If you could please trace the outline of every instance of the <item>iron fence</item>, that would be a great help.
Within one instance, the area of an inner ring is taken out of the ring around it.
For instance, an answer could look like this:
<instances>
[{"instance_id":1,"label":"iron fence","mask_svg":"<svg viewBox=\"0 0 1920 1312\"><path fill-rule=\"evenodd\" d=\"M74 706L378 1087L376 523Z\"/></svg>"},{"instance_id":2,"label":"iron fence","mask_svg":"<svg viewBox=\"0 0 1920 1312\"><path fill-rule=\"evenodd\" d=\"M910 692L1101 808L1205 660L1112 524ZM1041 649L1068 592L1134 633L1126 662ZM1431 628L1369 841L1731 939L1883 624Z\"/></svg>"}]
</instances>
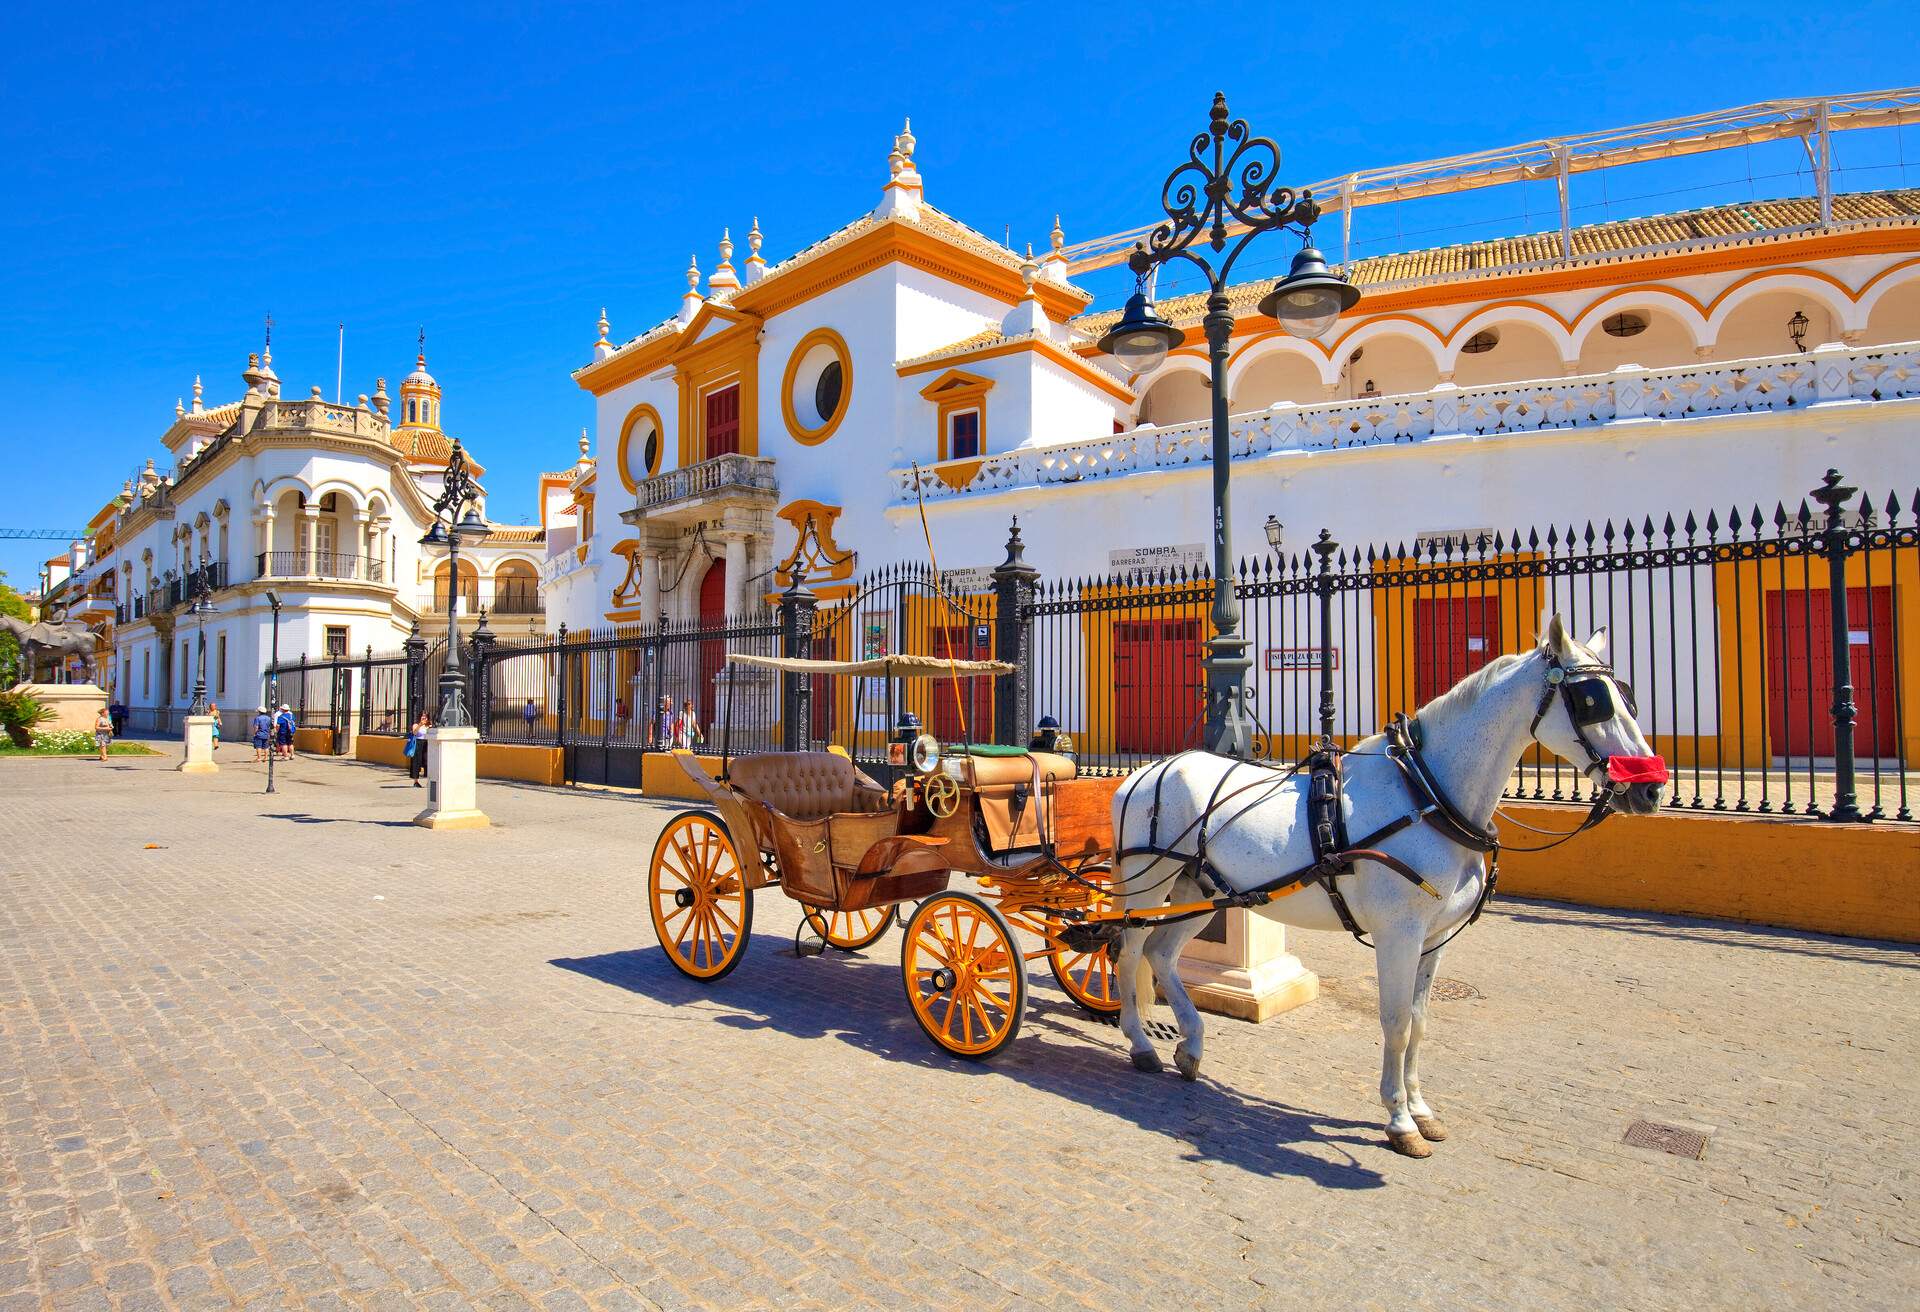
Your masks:
<instances>
[{"instance_id":1,"label":"iron fence","mask_svg":"<svg viewBox=\"0 0 1920 1312\"><path fill-rule=\"evenodd\" d=\"M1796 507L1743 506L1355 546L1321 535L1309 547L1239 562L1233 588L1253 665L1248 678L1259 757L1296 760L1323 734L1352 745L1497 657L1535 644L1544 616L1558 612L1579 640L1605 628L1613 667L1637 696L1639 722L1673 771L1666 806L1687 811L1910 820L1920 737L1907 709L1920 690L1920 496L1862 495L1832 475ZM985 579L941 578L920 564L881 568L826 602L796 584L771 608L713 623L664 623L500 641L483 624L462 656L472 716L487 741L563 747L568 780L641 785L644 752L677 745L733 754L839 746L868 768L885 770L886 746L909 714L944 742L1024 743L1040 715L1057 717L1086 773L1120 773L1201 742L1212 581L1204 570L1046 580L1025 558L1016 522L1004 562ZM295 704L301 725L341 725L343 691L363 733L399 732L436 694L446 646L415 639L403 653L283 666L281 699ZM1014 674L960 679L905 680L793 675L725 663L729 651L860 660L904 651L1011 663ZM1507 789L1513 799L1584 801L1585 776L1537 748L1524 756ZM663 696L673 707L665 728L656 713Z\"/></svg>"},{"instance_id":2,"label":"iron fence","mask_svg":"<svg viewBox=\"0 0 1920 1312\"><path fill-rule=\"evenodd\" d=\"M1666 805L1683 810L1912 819L1909 771L1917 752L1906 709L1920 685L1912 591L1920 584L1920 519L1894 495L1861 496L1833 476L1796 508L1752 506L1430 540L1350 547L1322 535L1310 548L1239 563L1234 583L1250 654L1257 755L1297 760L1323 731L1345 745L1378 731L1396 710L1411 711L1498 656L1534 645L1543 615L1558 612L1580 640L1605 627L1612 664L1637 697L1639 722L1674 773ZM1033 703L1072 731L1084 770L1118 773L1198 743L1204 710L1204 660L1213 582L1205 571L1043 582L1031 606ZM1581 800L1587 783L1581 774L1535 747L1523 759L1507 791L1514 799Z\"/></svg>"}]
</instances>

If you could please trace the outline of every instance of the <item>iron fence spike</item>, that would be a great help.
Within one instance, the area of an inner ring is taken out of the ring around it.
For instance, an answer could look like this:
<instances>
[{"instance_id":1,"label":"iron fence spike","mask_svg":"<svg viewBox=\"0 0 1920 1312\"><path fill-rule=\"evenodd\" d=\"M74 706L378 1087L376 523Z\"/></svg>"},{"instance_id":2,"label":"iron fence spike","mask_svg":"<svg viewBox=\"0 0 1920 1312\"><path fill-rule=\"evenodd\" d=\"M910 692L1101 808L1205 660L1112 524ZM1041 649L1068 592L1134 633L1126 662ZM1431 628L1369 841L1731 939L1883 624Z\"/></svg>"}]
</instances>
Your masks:
<instances>
[{"instance_id":1,"label":"iron fence spike","mask_svg":"<svg viewBox=\"0 0 1920 1312\"><path fill-rule=\"evenodd\" d=\"M1897 498L1897 493L1888 493L1885 509L1890 520L1898 515L1900 508Z\"/></svg>"}]
</instances>

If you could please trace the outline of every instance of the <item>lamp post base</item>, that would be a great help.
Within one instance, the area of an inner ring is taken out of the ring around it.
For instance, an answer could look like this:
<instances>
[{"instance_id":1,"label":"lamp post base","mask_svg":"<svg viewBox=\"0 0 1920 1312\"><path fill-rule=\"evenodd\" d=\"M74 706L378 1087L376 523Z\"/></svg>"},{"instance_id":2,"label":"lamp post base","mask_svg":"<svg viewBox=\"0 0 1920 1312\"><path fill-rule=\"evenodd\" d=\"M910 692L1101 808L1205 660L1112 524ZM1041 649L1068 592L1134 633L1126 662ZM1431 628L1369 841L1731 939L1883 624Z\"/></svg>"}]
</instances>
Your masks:
<instances>
[{"instance_id":1,"label":"lamp post base","mask_svg":"<svg viewBox=\"0 0 1920 1312\"><path fill-rule=\"evenodd\" d=\"M1251 755L1253 727L1246 703L1246 678L1252 663L1246 654L1248 641L1236 634L1219 634L1209 641L1206 662L1207 710L1203 743L1209 752L1245 760Z\"/></svg>"},{"instance_id":2,"label":"lamp post base","mask_svg":"<svg viewBox=\"0 0 1920 1312\"><path fill-rule=\"evenodd\" d=\"M490 819L477 808L477 762L478 730L468 726L437 726L428 732L426 742L428 753L428 806L414 818L414 824L434 830L477 829L490 827Z\"/></svg>"},{"instance_id":3,"label":"lamp post base","mask_svg":"<svg viewBox=\"0 0 1920 1312\"><path fill-rule=\"evenodd\" d=\"M213 773L219 770L214 760L213 735L215 717L203 714L186 716L184 725L183 758L177 768L180 773Z\"/></svg>"}]
</instances>

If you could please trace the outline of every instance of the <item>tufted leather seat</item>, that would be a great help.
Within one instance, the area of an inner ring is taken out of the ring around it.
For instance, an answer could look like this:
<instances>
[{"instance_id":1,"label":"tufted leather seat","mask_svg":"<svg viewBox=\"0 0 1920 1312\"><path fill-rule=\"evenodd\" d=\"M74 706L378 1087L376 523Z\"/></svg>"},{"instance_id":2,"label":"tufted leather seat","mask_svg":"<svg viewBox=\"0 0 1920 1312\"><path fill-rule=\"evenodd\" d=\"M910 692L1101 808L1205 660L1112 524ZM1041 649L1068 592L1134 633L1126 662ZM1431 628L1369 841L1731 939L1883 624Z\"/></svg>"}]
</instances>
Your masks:
<instances>
[{"instance_id":1,"label":"tufted leather seat","mask_svg":"<svg viewBox=\"0 0 1920 1312\"><path fill-rule=\"evenodd\" d=\"M796 820L811 821L842 813L875 813L891 809L885 791L844 756L826 752L782 752L736 758L729 764L729 781L743 793Z\"/></svg>"}]
</instances>

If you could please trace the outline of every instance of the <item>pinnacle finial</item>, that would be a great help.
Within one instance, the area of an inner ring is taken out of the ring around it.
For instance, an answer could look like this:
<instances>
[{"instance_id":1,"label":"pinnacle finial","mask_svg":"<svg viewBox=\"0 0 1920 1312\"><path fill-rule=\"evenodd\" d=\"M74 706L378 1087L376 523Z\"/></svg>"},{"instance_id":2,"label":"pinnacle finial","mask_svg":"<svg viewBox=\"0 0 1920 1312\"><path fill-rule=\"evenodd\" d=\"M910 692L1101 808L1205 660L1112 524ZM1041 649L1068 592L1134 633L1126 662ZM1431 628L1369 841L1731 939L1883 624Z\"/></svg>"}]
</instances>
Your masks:
<instances>
[{"instance_id":1,"label":"pinnacle finial","mask_svg":"<svg viewBox=\"0 0 1920 1312\"><path fill-rule=\"evenodd\" d=\"M578 444L581 457L583 460L588 457L590 448L590 443L587 429L583 426L581 430Z\"/></svg>"},{"instance_id":2,"label":"pinnacle finial","mask_svg":"<svg viewBox=\"0 0 1920 1312\"><path fill-rule=\"evenodd\" d=\"M598 342L607 342L610 328L610 323L607 316L606 308L602 306L597 324Z\"/></svg>"},{"instance_id":3,"label":"pinnacle finial","mask_svg":"<svg viewBox=\"0 0 1920 1312\"><path fill-rule=\"evenodd\" d=\"M719 244L720 261L722 265L730 263L734 247L730 237L730 228L723 226L723 236Z\"/></svg>"},{"instance_id":4,"label":"pinnacle finial","mask_svg":"<svg viewBox=\"0 0 1920 1312\"><path fill-rule=\"evenodd\" d=\"M192 409L196 412L203 410L203 385L200 375L196 374L192 389L194 400Z\"/></svg>"},{"instance_id":5,"label":"pinnacle finial","mask_svg":"<svg viewBox=\"0 0 1920 1312\"><path fill-rule=\"evenodd\" d=\"M697 293L699 278L699 272L696 256L690 252L689 263L686 273L686 279L690 293Z\"/></svg>"},{"instance_id":6,"label":"pinnacle finial","mask_svg":"<svg viewBox=\"0 0 1920 1312\"><path fill-rule=\"evenodd\" d=\"M1061 223L1060 216L1056 213L1050 235L1051 247L1055 254L1059 254L1063 251L1064 243L1064 233Z\"/></svg>"},{"instance_id":7,"label":"pinnacle finial","mask_svg":"<svg viewBox=\"0 0 1920 1312\"><path fill-rule=\"evenodd\" d=\"M186 412L181 400L177 397L175 411L176 419L183 417Z\"/></svg>"}]
</instances>

